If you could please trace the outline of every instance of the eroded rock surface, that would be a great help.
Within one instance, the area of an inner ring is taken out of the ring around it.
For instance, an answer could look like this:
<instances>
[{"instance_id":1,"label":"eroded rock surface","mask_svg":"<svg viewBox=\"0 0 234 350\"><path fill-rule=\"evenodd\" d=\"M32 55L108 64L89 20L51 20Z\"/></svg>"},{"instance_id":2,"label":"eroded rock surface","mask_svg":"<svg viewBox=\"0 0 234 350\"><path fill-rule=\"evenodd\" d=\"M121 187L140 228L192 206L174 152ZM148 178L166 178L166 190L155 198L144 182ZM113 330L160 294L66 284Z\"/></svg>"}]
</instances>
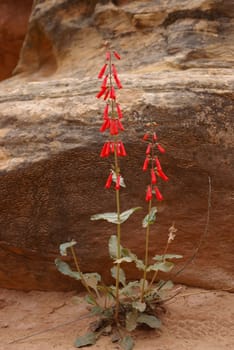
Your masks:
<instances>
[{"instance_id":1,"label":"eroded rock surface","mask_svg":"<svg viewBox=\"0 0 234 350\"><path fill-rule=\"evenodd\" d=\"M158 221L151 238L151 254L163 252L168 228L174 220L179 231L170 252L182 253L185 262L195 251L206 225L209 179L211 183L211 201L209 230L193 263L177 277L177 281L199 287L228 288L233 287L233 173L234 169L233 146L233 10L232 1L172 1L93 1L85 4L81 1L35 1L28 30L14 78L0 84L0 134L1 138L0 163L1 174L0 191L0 259L4 262L0 268L0 286L23 289L74 289L74 283L64 278L54 270L54 261L60 243L74 238L79 242L78 249L82 266L85 271L96 271L104 273L105 279L109 280L107 244L109 236L114 233L112 225L102 222L90 222L90 215L115 209L113 192L102 189L111 163L98 157L106 136L99 133L104 104L94 98L99 86L96 76L104 58L106 40L122 55L122 60L117 64L124 89L119 91L118 98L124 112L126 133L122 136L129 156L120 162L127 186L122 195L122 210L139 205L144 208L123 225L123 241L139 255L143 254L144 232L141 228L141 221L145 213L144 192L148 180L141 170L144 159L145 146L141 142L145 123L150 120L158 121L158 135L168 152L161 159L170 180L162 189L166 199L159 207ZM135 270L130 268L130 278L140 277Z\"/></svg>"}]
</instances>

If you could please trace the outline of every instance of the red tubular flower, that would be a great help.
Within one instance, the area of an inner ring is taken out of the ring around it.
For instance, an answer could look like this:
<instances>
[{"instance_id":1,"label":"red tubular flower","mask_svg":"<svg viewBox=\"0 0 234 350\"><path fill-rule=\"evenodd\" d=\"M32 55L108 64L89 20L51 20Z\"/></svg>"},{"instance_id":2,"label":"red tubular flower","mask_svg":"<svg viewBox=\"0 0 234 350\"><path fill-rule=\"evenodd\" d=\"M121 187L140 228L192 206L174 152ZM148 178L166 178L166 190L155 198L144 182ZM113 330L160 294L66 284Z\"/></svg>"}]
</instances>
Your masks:
<instances>
[{"instance_id":1,"label":"red tubular flower","mask_svg":"<svg viewBox=\"0 0 234 350\"><path fill-rule=\"evenodd\" d=\"M121 59L120 55L115 51L113 52L115 57L119 60Z\"/></svg>"},{"instance_id":2,"label":"red tubular flower","mask_svg":"<svg viewBox=\"0 0 234 350\"><path fill-rule=\"evenodd\" d=\"M169 180L168 176L164 173L162 169L160 169L158 170L158 174L164 181L168 181Z\"/></svg>"},{"instance_id":3,"label":"red tubular flower","mask_svg":"<svg viewBox=\"0 0 234 350\"><path fill-rule=\"evenodd\" d=\"M125 130L120 120L118 119L117 118L117 122L118 128L122 131L124 131Z\"/></svg>"},{"instance_id":4,"label":"red tubular flower","mask_svg":"<svg viewBox=\"0 0 234 350\"><path fill-rule=\"evenodd\" d=\"M104 96L104 100L106 100L108 98L110 91L108 87L106 90L106 92Z\"/></svg>"},{"instance_id":5,"label":"red tubular flower","mask_svg":"<svg viewBox=\"0 0 234 350\"><path fill-rule=\"evenodd\" d=\"M117 75L114 75L114 78L117 86L120 90L122 87L122 85Z\"/></svg>"},{"instance_id":6,"label":"red tubular flower","mask_svg":"<svg viewBox=\"0 0 234 350\"><path fill-rule=\"evenodd\" d=\"M149 136L148 132L144 134L146 135L143 136L143 140L145 141L148 140Z\"/></svg>"},{"instance_id":7,"label":"red tubular flower","mask_svg":"<svg viewBox=\"0 0 234 350\"><path fill-rule=\"evenodd\" d=\"M155 161L157 168L158 171L162 170L162 168L159 160L157 156L155 159Z\"/></svg>"},{"instance_id":8,"label":"red tubular flower","mask_svg":"<svg viewBox=\"0 0 234 350\"><path fill-rule=\"evenodd\" d=\"M119 175L117 175L116 184L115 189L118 190L120 189L120 182L121 176Z\"/></svg>"},{"instance_id":9,"label":"red tubular flower","mask_svg":"<svg viewBox=\"0 0 234 350\"><path fill-rule=\"evenodd\" d=\"M148 144L146 151L146 154L149 155L151 151L151 144Z\"/></svg>"},{"instance_id":10,"label":"red tubular flower","mask_svg":"<svg viewBox=\"0 0 234 350\"><path fill-rule=\"evenodd\" d=\"M101 87L101 89L97 95L96 94L96 98L99 98L105 93L106 89L104 86L102 89Z\"/></svg>"},{"instance_id":11,"label":"red tubular flower","mask_svg":"<svg viewBox=\"0 0 234 350\"><path fill-rule=\"evenodd\" d=\"M156 184L157 180L156 175L153 168L152 170L151 168L151 180L152 184Z\"/></svg>"},{"instance_id":12,"label":"red tubular flower","mask_svg":"<svg viewBox=\"0 0 234 350\"><path fill-rule=\"evenodd\" d=\"M107 103L104 110L103 115L103 119L108 119L108 116L109 104Z\"/></svg>"},{"instance_id":13,"label":"red tubular flower","mask_svg":"<svg viewBox=\"0 0 234 350\"><path fill-rule=\"evenodd\" d=\"M121 109L119 104L116 104L117 111L119 119L121 119L123 116Z\"/></svg>"},{"instance_id":14,"label":"red tubular flower","mask_svg":"<svg viewBox=\"0 0 234 350\"><path fill-rule=\"evenodd\" d=\"M107 87L108 75L108 73L103 80L101 87L102 88L106 88Z\"/></svg>"},{"instance_id":15,"label":"red tubular flower","mask_svg":"<svg viewBox=\"0 0 234 350\"><path fill-rule=\"evenodd\" d=\"M113 141L112 143L111 141L110 148L111 153L114 153L115 149L115 145Z\"/></svg>"},{"instance_id":16,"label":"red tubular flower","mask_svg":"<svg viewBox=\"0 0 234 350\"><path fill-rule=\"evenodd\" d=\"M145 200L148 201L150 201L152 198L152 190L150 185L149 184L147 188Z\"/></svg>"},{"instance_id":17,"label":"red tubular flower","mask_svg":"<svg viewBox=\"0 0 234 350\"><path fill-rule=\"evenodd\" d=\"M159 187L155 187L154 189L157 200L161 201L162 199L163 201L163 197L161 193L158 188Z\"/></svg>"},{"instance_id":18,"label":"red tubular flower","mask_svg":"<svg viewBox=\"0 0 234 350\"><path fill-rule=\"evenodd\" d=\"M120 150L121 152L121 156L127 156L127 154L124 146L122 142L123 141L119 141Z\"/></svg>"},{"instance_id":19,"label":"red tubular flower","mask_svg":"<svg viewBox=\"0 0 234 350\"><path fill-rule=\"evenodd\" d=\"M112 119L110 121L110 134L112 135L116 135L118 134L118 130L117 121L118 120Z\"/></svg>"},{"instance_id":20,"label":"red tubular flower","mask_svg":"<svg viewBox=\"0 0 234 350\"><path fill-rule=\"evenodd\" d=\"M157 136L155 132L153 134L153 141L155 142L157 140Z\"/></svg>"},{"instance_id":21,"label":"red tubular flower","mask_svg":"<svg viewBox=\"0 0 234 350\"><path fill-rule=\"evenodd\" d=\"M158 150L162 153L165 153L166 152L164 148L159 144L157 144L157 146Z\"/></svg>"},{"instance_id":22,"label":"red tubular flower","mask_svg":"<svg viewBox=\"0 0 234 350\"><path fill-rule=\"evenodd\" d=\"M109 141L104 144L100 154L100 157L108 157L110 153L110 143Z\"/></svg>"},{"instance_id":23,"label":"red tubular flower","mask_svg":"<svg viewBox=\"0 0 234 350\"><path fill-rule=\"evenodd\" d=\"M107 51L106 54L106 60L109 61L110 60L110 56L111 56L109 51Z\"/></svg>"},{"instance_id":24,"label":"red tubular flower","mask_svg":"<svg viewBox=\"0 0 234 350\"><path fill-rule=\"evenodd\" d=\"M146 171L148 167L149 161L149 157L146 157L143 165L143 171Z\"/></svg>"},{"instance_id":25,"label":"red tubular flower","mask_svg":"<svg viewBox=\"0 0 234 350\"><path fill-rule=\"evenodd\" d=\"M115 90L113 86L111 88L110 94L110 98L115 100L116 98Z\"/></svg>"},{"instance_id":26,"label":"red tubular flower","mask_svg":"<svg viewBox=\"0 0 234 350\"><path fill-rule=\"evenodd\" d=\"M112 69L113 75L117 75L117 70L114 64L112 64Z\"/></svg>"},{"instance_id":27,"label":"red tubular flower","mask_svg":"<svg viewBox=\"0 0 234 350\"><path fill-rule=\"evenodd\" d=\"M100 132L103 132L110 127L110 119L105 119L100 129Z\"/></svg>"},{"instance_id":28,"label":"red tubular flower","mask_svg":"<svg viewBox=\"0 0 234 350\"><path fill-rule=\"evenodd\" d=\"M100 71L98 75L98 77L100 80L103 76L107 67L107 64L104 64Z\"/></svg>"},{"instance_id":29,"label":"red tubular flower","mask_svg":"<svg viewBox=\"0 0 234 350\"><path fill-rule=\"evenodd\" d=\"M105 188L108 189L111 187L112 181L113 173L111 172L108 177L105 185Z\"/></svg>"}]
</instances>

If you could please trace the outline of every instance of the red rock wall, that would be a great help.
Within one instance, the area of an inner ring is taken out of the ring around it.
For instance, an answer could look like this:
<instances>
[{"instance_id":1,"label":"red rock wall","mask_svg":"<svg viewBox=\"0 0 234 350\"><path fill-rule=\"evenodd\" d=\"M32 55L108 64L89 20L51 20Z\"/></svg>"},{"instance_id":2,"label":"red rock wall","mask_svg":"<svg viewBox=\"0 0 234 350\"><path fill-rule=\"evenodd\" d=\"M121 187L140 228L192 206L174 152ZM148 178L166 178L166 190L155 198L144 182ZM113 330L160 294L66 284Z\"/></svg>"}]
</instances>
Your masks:
<instances>
[{"instance_id":1,"label":"red rock wall","mask_svg":"<svg viewBox=\"0 0 234 350\"><path fill-rule=\"evenodd\" d=\"M13 71L17 64L19 57L20 52L27 30L28 22L31 11L33 0L2 0L0 3L0 80L10 77Z\"/></svg>"}]
</instances>

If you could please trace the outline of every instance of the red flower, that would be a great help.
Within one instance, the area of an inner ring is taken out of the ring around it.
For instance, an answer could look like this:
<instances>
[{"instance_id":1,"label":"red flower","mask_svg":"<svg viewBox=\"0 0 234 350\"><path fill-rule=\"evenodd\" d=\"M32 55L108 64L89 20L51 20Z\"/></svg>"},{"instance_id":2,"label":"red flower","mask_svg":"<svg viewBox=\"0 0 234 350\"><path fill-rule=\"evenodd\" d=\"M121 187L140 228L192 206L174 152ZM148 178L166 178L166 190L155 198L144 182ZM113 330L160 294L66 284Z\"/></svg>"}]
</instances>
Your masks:
<instances>
[{"instance_id":1,"label":"red flower","mask_svg":"<svg viewBox=\"0 0 234 350\"><path fill-rule=\"evenodd\" d=\"M111 144L109 141L104 144L100 154L100 157L108 157L110 153L110 148Z\"/></svg>"},{"instance_id":2,"label":"red flower","mask_svg":"<svg viewBox=\"0 0 234 350\"><path fill-rule=\"evenodd\" d=\"M120 55L115 51L113 52L115 56L119 61L121 59Z\"/></svg>"},{"instance_id":3,"label":"red flower","mask_svg":"<svg viewBox=\"0 0 234 350\"><path fill-rule=\"evenodd\" d=\"M150 201L152 198L152 190L150 185L149 184L147 188L145 200L148 201Z\"/></svg>"},{"instance_id":4,"label":"red flower","mask_svg":"<svg viewBox=\"0 0 234 350\"><path fill-rule=\"evenodd\" d=\"M155 142L157 140L157 136L155 132L153 134L153 141Z\"/></svg>"},{"instance_id":5,"label":"red flower","mask_svg":"<svg viewBox=\"0 0 234 350\"><path fill-rule=\"evenodd\" d=\"M115 100L116 98L115 90L113 86L111 88L110 94L110 98Z\"/></svg>"},{"instance_id":6,"label":"red flower","mask_svg":"<svg viewBox=\"0 0 234 350\"><path fill-rule=\"evenodd\" d=\"M118 130L117 121L118 120L112 119L110 121L110 134L112 135L116 135L118 134Z\"/></svg>"},{"instance_id":7,"label":"red flower","mask_svg":"<svg viewBox=\"0 0 234 350\"><path fill-rule=\"evenodd\" d=\"M106 92L104 96L104 100L106 100L108 98L110 91L108 87L106 90Z\"/></svg>"},{"instance_id":8,"label":"red flower","mask_svg":"<svg viewBox=\"0 0 234 350\"><path fill-rule=\"evenodd\" d=\"M121 140L120 142L119 140L118 145L120 154L118 155L123 156L127 156L127 154L124 146Z\"/></svg>"},{"instance_id":9,"label":"red flower","mask_svg":"<svg viewBox=\"0 0 234 350\"><path fill-rule=\"evenodd\" d=\"M103 76L107 67L107 64L104 64L100 71L98 75L98 77L100 80Z\"/></svg>"},{"instance_id":10,"label":"red flower","mask_svg":"<svg viewBox=\"0 0 234 350\"><path fill-rule=\"evenodd\" d=\"M122 85L117 75L114 74L114 78L117 86L120 90L122 87Z\"/></svg>"},{"instance_id":11,"label":"red flower","mask_svg":"<svg viewBox=\"0 0 234 350\"><path fill-rule=\"evenodd\" d=\"M148 144L146 151L146 154L149 155L151 151L151 144Z\"/></svg>"},{"instance_id":12,"label":"red flower","mask_svg":"<svg viewBox=\"0 0 234 350\"><path fill-rule=\"evenodd\" d=\"M116 65L112 64L112 69L113 75L117 75L117 71L115 66Z\"/></svg>"},{"instance_id":13,"label":"red flower","mask_svg":"<svg viewBox=\"0 0 234 350\"><path fill-rule=\"evenodd\" d=\"M115 189L118 190L120 189L120 184L121 176L119 175L117 175L116 184Z\"/></svg>"},{"instance_id":14,"label":"red flower","mask_svg":"<svg viewBox=\"0 0 234 350\"><path fill-rule=\"evenodd\" d=\"M108 103L107 103L104 110L103 115L103 119L108 119L108 111L109 107Z\"/></svg>"},{"instance_id":15,"label":"red flower","mask_svg":"<svg viewBox=\"0 0 234 350\"><path fill-rule=\"evenodd\" d=\"M118 116L120 119L124 116L123 115L119 104L116 104L116 105Z\"/></svg>"},{"instance_id":16,"label":"red flower","mask_svg":"<svg viewBox=\"0 0 234 350\"><path fill-rule=\"evenodd\" d=\"M162 168L159 160L157 156L155 159L155 161L157 168L158 171L162 170Z\"/></svg>"},{"instance_id":17,"label":"red flower","mask_svg":"<svg viewBox=\"0 0 234 350\"><path fill-rule=\"evenodd\" d=\"M143 165L143 171L146 171L148 167L149 161L149 157L146 157Z\"/></svg>"},{"instance_id":18,"label":"red flower","mask_svg":"<svg viewBox=\"0 0 234 350\"><path fill-rule=\"evenodd\" d=\"M101 89L97 95L96 94L96 98L100 98L105 92L106 91L106 87L105 87L101 88Z\"/></svg>"},{"instance_id":19,"label":"red flower","mask_svg":"<svg viewBox=\"0 0 234 350\"><path fill-rule=\"evenodd\" d=\"M168 181L169 179L165 173L164 173L162 169L160 169L158 170L158 174L164 181Z\"/></svg>"},{"instance_id":20,"label":"red flower","mask_svg":"<svg viewBox=\"0 0 234 350\"><path fill-rule=\"evenodd\" d=\"M163 201L163 197L161 193L158 188L159 187L155 187L154 189L157 200L161 201L162 199Z\"/></svg>"},{"instance_id":21,"label":"red flower","mask_svg":"<svg viewBox=\"0 0 234 350\"><path fill-rule=\"evenodd\" d=\"M111 187L112 181L113 173L111 172L108 177L105 185L105 188L109 189Z\"/></svg>"},{"instance_id":22,"label":"red flower","mask_svg":"<svg viewBox=\"0 0 234 350\"><path fill-rule=\"evenodd\" d=\"M107 74L103 80L101 87L102 88L106 88L107 86L108 75Z\"/></svg>"},{"instance_id":23,"label":"red flower","mask_svg":"<svg viewBox=\"0 0 234 350\"><path fill-rule=\"evenodd\" d=\"M162 153L165 153L166 152L164 148L159 144L157 144L157 146L158 150Z\"/></svg>"},{"instance_id":24,"label":"red flower","mask_svg":"<svg viewBox=\"0 0 234 350\"><path fill-rule=\"evenodd\" d=\"M103 132L110 127L110 119L105 119L100 129L100 132Z\"/></svg>"},{"instance_id":25,"label":"red flower","mask_svg":"<svg viewBox=\"0 0 234 350\"><path fill-rule=\"evenodd\" d=\"M156 176L154 170L155 169L151 169L151 180L152 184L156 184L157 181Z\"/></svg>"},{"instance_id":26,"label":"red flower","mask_svg":"<svg viewBox=\"0 0 234 350\"><path fill-rule=\"evenodd\" d=\"M143 136L143 140L145 141L148 140L149 136L148 132L144 134L146 135Z\"/></svg>"},{"instance_id":27,"label":"red flower","mask_svg":"<svg viewBox=\"0 0 234 350\"><path fill-rule=\"evenodd\" d=\"M120 120L118 118L117 120L118 128L122 131L124 131L125 130Z\"/></svg>"},{"instance_id":28,"label":"red flower","mask_svg":"<svg viewBox=\"0 0 234 350\"><path fill-rule=\"evenodd\" d=\"M109 51L107 51L106 54L106 60L109 61L110 60L110 56L111 56Z\"/></svg>"}]
</instances>

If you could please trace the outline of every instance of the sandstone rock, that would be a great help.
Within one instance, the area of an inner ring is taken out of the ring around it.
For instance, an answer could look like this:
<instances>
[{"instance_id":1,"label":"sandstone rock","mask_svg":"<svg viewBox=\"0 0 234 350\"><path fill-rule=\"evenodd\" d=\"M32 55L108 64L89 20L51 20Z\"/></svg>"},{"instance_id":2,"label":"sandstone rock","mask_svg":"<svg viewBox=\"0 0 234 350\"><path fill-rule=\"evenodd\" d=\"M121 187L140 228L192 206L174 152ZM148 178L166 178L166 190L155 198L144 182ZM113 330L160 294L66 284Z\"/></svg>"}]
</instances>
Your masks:
<instances>
[{"instance_id":1,"label":"sandstone rock","mask_svg":"<svg viewBox=\"0 0 234 350\"><path fill-rule=\"evenodd\" d=\"M105 280L109 280L107 244L109 236L114 233L112 225L102 222L91 222L90 215L115 209L113 192L102 189L110 167L109 161L99 158L100 149L106 137L98 132L101 123L103 103L94 98L99 86L96 75L103 61L106 39L121 53L123 59L117 63L124 88L118 95L124 114L126 131L123 136L129 156L120 163L127 187L122 194L122 210L139 205L144 208L123 225L123 242L139 255L143 255L144 233L140 226L146 210L144 200L145 189L148 179L141 171L145 148L141 141L145 123L152 119L159 123L158 134L168 152L161 158L170 181L162 187L166 200L159 206L158 220L151 237L151 254L161 253L165 246L168 228L174 220L179 231L170 251L184 255L184 262L194 253L205 227L207 215L208 179L211 179L211 201L209 230L193 263L177 277L177 281L195 286L214 288L233 288L233 177L233 91L234 83L232 65L233 25L231 1L183 1L95 1L87 3L63 0L55 3L51 1L35 3L15 77L0 84L0 140L1 144L0 163L1 178L0 187L0 260L6 262L0 266L0 286L19 289L54 289L58 290L75 288L74 282L64 278L55 270L54 261L60 243L75 238L78 242L77 249L83 270L103 272ZM140 277L134 269L129 268L129 278Z\"/></svg>"},{"instance_id":2,"label":"sandstone rock","mask_svg":"<svg viewBox=\"0 0 234 350\"><path fill-rule=\"evenodd\" d=\"M8 78L12 73L18 61L20 51L27 29L28 20L30 15L32 6L33 0L16 1L8 0L7 1L3 0L0 4L0 12L1 14L0 21L0 80Z\"/></svg>"}]
</instances>

